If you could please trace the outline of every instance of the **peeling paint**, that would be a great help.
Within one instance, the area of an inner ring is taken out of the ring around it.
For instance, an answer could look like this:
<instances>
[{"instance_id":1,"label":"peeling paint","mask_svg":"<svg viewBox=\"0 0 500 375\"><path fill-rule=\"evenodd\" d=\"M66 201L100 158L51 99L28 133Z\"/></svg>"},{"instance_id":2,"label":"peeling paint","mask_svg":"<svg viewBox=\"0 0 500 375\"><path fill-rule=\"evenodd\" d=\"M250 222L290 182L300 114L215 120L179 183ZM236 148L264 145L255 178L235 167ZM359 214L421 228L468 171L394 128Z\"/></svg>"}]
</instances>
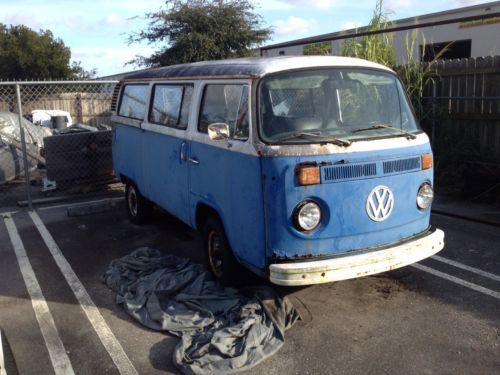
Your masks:
<instances>
[{"instance_id":1,"label":"peeling paint","mask_svg":"<svg viewBox=\"0 0 500 375\"><path fill-rule=\"evenodd\" d=\"M424 236L382 250L360 253L329 259L315 261L280 263L270 265L270 279L273 283L286 286L315 284L350 279L388 271L414 263L433 255L443 249L444 233L437 229Z\"/></svg>"},{"instance_id":2,"label":"peeling paint","mask_svg":"<svg viewBox=\"0 0 500 375\"><path fill-rule=\"evenodd\" d=\"M285 156L298 156L305 157L323 155L347 154L361 152L387 150L399 148L404 148L428 144L429 140L428 136L423 132L416 135L415 139L408 139L403 137L365 140L354 141L348 146L341 146L329 143L325 144L295 144L269 145L254 139L254 146L258 155L270 157Z\"/></svg>"}]
</instances>

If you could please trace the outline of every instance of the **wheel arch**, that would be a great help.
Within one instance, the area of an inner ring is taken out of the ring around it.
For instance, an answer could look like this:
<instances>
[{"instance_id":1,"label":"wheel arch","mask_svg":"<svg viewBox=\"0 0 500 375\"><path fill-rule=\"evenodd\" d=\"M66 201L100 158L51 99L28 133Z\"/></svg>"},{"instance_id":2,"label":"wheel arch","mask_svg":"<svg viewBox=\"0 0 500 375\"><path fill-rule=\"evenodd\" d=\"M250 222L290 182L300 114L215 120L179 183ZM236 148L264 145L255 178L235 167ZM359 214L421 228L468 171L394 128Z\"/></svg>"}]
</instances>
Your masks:
<instances>
[{"instance_id":1,"label":"wheel arch","mask_svg":"<svg viewBox=\"0 0 500 375\"><path fill-rule=\"evenodd\" d=\"M120 179L125 185L129 184L134 185L136 190L144 197L146 198L146 197L138 184L134 179L127 176L123 174L120 174ZM149 199L148 197L147 199Z\"/></svg>"},{"instance_id":2,"label":"wheel arch","mask_svg":"<svg viewBox=\"0 0 500 375\"><path fill-rule=\"evenodd\" d=\"M119 177L120 181L125 184L129 182L130 181L131 181L127 176L121 173L120 172Z\"/></svg>"},{"instance_id":3,"label":"wheel arch","mask_svg":"<svg viewBox=\"0 0 500 375\"><path fill-rule=\"evenodd\" d=\"M213 216L217 218L221 223L224 229L227 233L225 225L219 210L210 205L209 205L204 202L198 202L195 213L195 225L197 230L201 232L203 229L204 224L209 217Z\"/></svg>"},{"instance_id":4,"label":"wheel arch","mask_svg":"<svg viewBox=\"0 0 500 375\"><path fill-rule=\"evenodd\" d=\"M230 233L228 233L227 228L223 219L223 215L221 213L218 208L217 208L205 202L201 201L197 203L195 211L195 226L198 231L202 232L204 224L209 217L214 216L219 220L225 232L228 243L234 256L238 262L245 268L262 277L266 277L266 270L258 268L249 263L236 252L233 246Z\"/></svg>"}]
</instances>

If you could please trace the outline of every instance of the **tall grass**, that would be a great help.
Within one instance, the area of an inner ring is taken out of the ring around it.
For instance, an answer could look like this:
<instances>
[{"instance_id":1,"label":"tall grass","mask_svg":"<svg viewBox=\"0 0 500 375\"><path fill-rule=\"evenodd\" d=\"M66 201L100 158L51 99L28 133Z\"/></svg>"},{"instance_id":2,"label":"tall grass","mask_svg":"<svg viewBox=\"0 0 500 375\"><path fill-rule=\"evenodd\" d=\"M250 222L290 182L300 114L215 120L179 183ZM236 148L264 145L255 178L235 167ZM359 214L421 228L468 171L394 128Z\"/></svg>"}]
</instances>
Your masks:
<instances>
[{"instance_id":1,"label":"tall grass","mask_svg":"<svg viewBox=\"0 0 500 375\"><path fill-rule=\"evenodd\" d=\"M351 39L344 42L341 51L342 55L347 56L362 58L388 66L398 73L418 119L427 130L431 130L431 121L439 121L439 125L434 129L433 134L436 179L435 184L436 191L441 194L457 194L460 190L464 180L463 173L471 155L484 155L484 150L475 149L471 140L458 131L456 124L440 112L438 103L429 102L424 104L423 97L427 89L434 86L433 77L437 77L436 64L450 47L451 43L433 56L431 61L425 63L426 43L425 36L416 30L405 35L404 65L398 65L395 56L392 33L383 33ZM387 29L392 26L388 18L390 13L383 9L383 0L377 0L373 16L367 28L368 31L378 31Z\"/></svg>"},{"instance_id":2,"label":"tall grass","mask_svg":"<svg viewBox=\"0 0 500 375\"><path fill-rule=\"evenodd\" d=\"M381 33L382 34L369 35L357 38L347 39L342 45L341 54L344 56L356 57L376 62L391 67L395 66L396 62L396 57L394 48L392 43L393 39L392 34ZM383 0L377 0L375 9L371 20L365 31L376 31L389 28L392 24L389 20L390 12L383 10Z\"/></svg>"},{"instance_id":3,"label":"tall grass","mask_svg":"<svg viewBox=\"0 0 500 375\"><path fill-rule=\"evenodd\" d=\"M420 121L424 121L429 114L425 109L422 99L424 94L424 90L433 83L434 70L437 62L449 48L449 44L436 54L430 62L421 62L425 59L426 41L425 36L421 33L421 61L418 57L420 53L417 50L417 43L419 40L419 33L415 30L411 35L407 34L405 38L405 64L400 66L392 67L398 74L402 81L406 92L411 101L416 114Z\"/></svg>"},{"instance_id":4,"label":"tall grass","mask_svg":"<svg viewBox=\"0 0 500 375\"><path fill-rule=\"evenodd\" d=\"M432 75L435 64L439 58L441 58L446 49L444 49L435 56L431 62L423 63L419 58L421 54L417 49L419 40L419 33L415 31L410 35L406 34L405 43L405 64L400 66L397 63L395 49L393 45L393 37L392 33L384 33L365 36L346 40L342 45L341 54L344 56L356 57L382 64L391 68L397 72L403 83L406 92L411 101L419 120L423 121L428 115L422 103L422 99L425 88L431 84L432 80ZM383 0L377 0L371 21L367 27L367 31L375 31L384 30L389 28L393 25L389 19L390 12L383 9ZM425 37L421 33L421 49L423 55L425 52Z\"/></svg>"}]
</instances>

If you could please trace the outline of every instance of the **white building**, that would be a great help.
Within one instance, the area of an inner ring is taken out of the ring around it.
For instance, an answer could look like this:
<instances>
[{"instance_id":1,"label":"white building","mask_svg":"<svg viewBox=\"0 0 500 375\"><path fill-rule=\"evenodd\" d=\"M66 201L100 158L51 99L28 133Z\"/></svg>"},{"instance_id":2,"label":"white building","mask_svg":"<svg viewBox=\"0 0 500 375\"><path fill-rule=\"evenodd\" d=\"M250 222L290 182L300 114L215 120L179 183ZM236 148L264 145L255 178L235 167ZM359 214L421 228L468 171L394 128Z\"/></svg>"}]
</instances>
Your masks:
<instances>
[{"instance_id":1,"label":"white building","mask_svg":"<svg viewBox=\"0 0 500 375\"><path fill-rule=\"evenodd\" d=\"M414 54L421 54L417 58L422 58L422 46L425 45L426 51L424 59L428 60L436 53L446 46L448 47L442 58L447 59L500 55L500 0L489 3L461 8L393 21L389 28L384 31L392 35L398 63L404 63L406 56L405 40L415 33L419 36L416 43L419 48L415 48ZM334 55L340 54L342 44L346 39L372 34L365 27L338 32L330 33L262 47L259 52L263 56L292 55L303 55L305 46L321 42Z\"/></svg>"}]
</instances>

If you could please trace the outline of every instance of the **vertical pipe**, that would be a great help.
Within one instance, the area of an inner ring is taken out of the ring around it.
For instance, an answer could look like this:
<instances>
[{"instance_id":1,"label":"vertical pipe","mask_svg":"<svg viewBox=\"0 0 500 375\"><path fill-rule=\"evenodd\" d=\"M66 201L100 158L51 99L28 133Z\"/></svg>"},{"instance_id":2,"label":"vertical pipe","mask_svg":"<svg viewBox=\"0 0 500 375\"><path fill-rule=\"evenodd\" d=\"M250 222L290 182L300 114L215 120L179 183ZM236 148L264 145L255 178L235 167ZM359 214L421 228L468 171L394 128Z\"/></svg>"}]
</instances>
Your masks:
<instances>
[{"instance_id":1,"label":"vertical pipe","mask_svg":"<svg viewBox=\"0 0 500 375\"><path fill-rule=\"evenodd\" d=\"M431 146L434 150L435 140L435 135L436 129L435 131L436 125L436 121L437 109L436 111L437 103L436 104L437 96L437 85L435 81L433 81L432 88L432 119L431 140Z\"/></svg>"},{"instance_id":2,"label":"vertical pipe","mask_svg":"<svg viewBox=\"0 0 500 375\"><path fill-rule=\"evenodd\" d=\"M33 209L32 205L30 180L28 163L26 146L24 128L22 124L23 119L22 114L22 109L20 88L19 84L16 84L16 93L18 110L19 122L19 126L21 142L23 158L23 164L25 175L26 195L28 203L28 207L30 211Z\"/></svg>"}]
</instances>

